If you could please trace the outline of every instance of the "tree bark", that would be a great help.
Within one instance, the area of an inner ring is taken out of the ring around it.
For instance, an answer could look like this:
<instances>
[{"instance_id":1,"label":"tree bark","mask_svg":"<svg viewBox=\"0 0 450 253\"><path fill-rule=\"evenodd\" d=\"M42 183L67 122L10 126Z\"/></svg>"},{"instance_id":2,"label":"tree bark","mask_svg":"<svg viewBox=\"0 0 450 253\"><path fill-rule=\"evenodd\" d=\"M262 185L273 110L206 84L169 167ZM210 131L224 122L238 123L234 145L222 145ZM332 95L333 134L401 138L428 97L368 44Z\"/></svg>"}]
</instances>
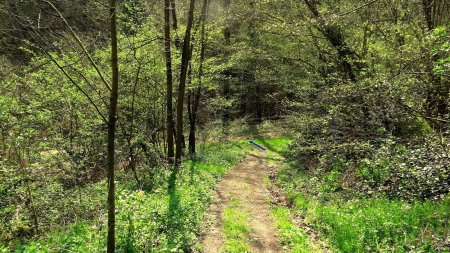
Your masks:
<instances>
[{"instance_id":1,"label":"tree bark","mask_svg":"<svg viewBox=\"0 0 450 253\"><path fill-rule=\"evenodd\" d=\"M181 160L183 148L182 146L183 142L183 114L184 102L185 90L187 75L187 71L192 52L190 43L191 39L191 32L194 16L195 0L191 0L190 3L187 26L184 38L182 54L181 66L180 73L180 80L178 92L177 114L176 131L176 149L175 160L177 165L181 164Z\"/></svg>"},{"instance_id":2,"label":"tree bark","mask_svg":"<svg viewBox=\"0 0 450 253\"><path fill-rule=\"evenodd\" d=\"M434 24L432 16L432 0L422 0L422 6L425 20L427 27L429 30L433 30L434 28Z\"/></svg>"},{"instance_id":3,"label":"tree bark","mask_svg":"<svg viewBox=\"0 0 450 253\"><path fill-rule=\"evenodd\" d=\"M189 152L193 156L196 152L196 135L197 123L198 113L199 103L201 96L201 86L200 86L195 90L196 91L189 94L188 99L189 109L188 107L189 113L189 119L190 127L188 144Z\"/></svg>"},{"instance_id":4,"label":"tree bark","mask_svg":"<svg viewBox=\"0 0 450 253\"><path fill-rule=\"evenodd\" d=\"M177 32L178 26L178 22L176 10L176 0L170 0L171 7L172 21L172 27L175 34L175 38L174 43L177 50L180 49L181 45L181 42Z\"/></svg>"},{"instance_id":5,"label":"tree bark","mask_svg":"<svg viewBox=\"0 0 450 253\"><path fill-rule=\"evenodd\" d=\"M166 69L166 87L167 91L166 96L166 105L167 109L166 114L167 147L167 153L168 161L171 165L174 161L174 136L173 105L172 101L173 99L173 77L172 68L171 45L170 17L171 0L165 0L164 15L164 33L165 47Z\"/></svg>"},{"instance_id":6,"label":"tree bark","mask_svg":"<svg viewBox=\"0 0 450 253\"><path fill-rule=\"evenodd\" d=\"M169 8L171 9L172 19L173 21L172 26L174 30L177 30L178 26L177 16L176 11L176 4L175 0L169 0L170 4L170 7Z\"/></svg>"},{"instance_id":7,"label":"tree bark","mask_svg":"<svg viewBox=\"0 0 450 253\"><path fill-rule=\"evenodd\" d=\"M110 253L115 252L115 180L114 170L115 168L115 143L116 123L118 92L118 74L119 76L118 67L117 37L116 16L116 0L110 0L110 22L111 44L111 59L112 79L112 83L110 95L108 126L108 142L107 165L108 187L108 225L107 248L107 252Z\"/></svg>"},{"instance_id":8,"label":"tree bark","mask_svg":"<svg viewBox=\"0 0 450 253\"><path fill-rule=\"evenodd\" d=\"M139 179L136 169L136 157L134 153L134 146L132 142L134 133L134 129L135 107L135 101L138 81L141 68L141 66L139 63L133 89L131 107L131 117L127 119L130 123L129 134L126 133L125 127L123 127L124 131L124 135L126 139L129 151L129 167L132 172L138 186L139 187L143 186L142 185Z\"/></svg>"},{"instance_id":9,"label":"tree bark","mask_svg":"<svg viewBox=\"0 0 450 253\"><path fill-rule=\"evenodd\" d=\"M190 124L189 141L188 139L189 145L189 153L193 156L196 152L196 133L199 103L200 103L202 88L203 66L204 61L205 57L205 29L207 16L207 12L208 4L209 0L203 0L203 4L202 7L200 20L201 24L200 39L200 55L199 64L198 77L199 83L197 89L189 95L190 102L189 105L189 116Z\"/></svg>"}]
</instances>

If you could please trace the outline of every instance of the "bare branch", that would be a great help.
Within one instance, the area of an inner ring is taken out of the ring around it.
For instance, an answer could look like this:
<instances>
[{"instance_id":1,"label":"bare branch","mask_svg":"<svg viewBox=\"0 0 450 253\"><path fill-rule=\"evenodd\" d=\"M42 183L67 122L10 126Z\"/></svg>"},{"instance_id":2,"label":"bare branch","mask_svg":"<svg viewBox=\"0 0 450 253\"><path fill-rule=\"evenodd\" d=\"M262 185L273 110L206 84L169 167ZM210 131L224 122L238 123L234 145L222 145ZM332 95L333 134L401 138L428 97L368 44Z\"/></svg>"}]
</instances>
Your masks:
<instances>
[{"instance_id":1,"label":"bare branch","mask_svg":"<svg viewBox=\"0 0 450 253\"><path fill-rule=\"evenodd\" d=\"M31 37L36 40L37 45L44 53L49 59L49 60L55 64L66 77L79 91L83 93L84 96L88 99L91 104L95 109L106 125L107 123L108 125L108 121L102 113L96 104L86 91L83 90L67 72L57 61L45 48L33 35L29 30L30 29L25 29L24 25L18 20L16 16L12 14L10 10L3 4L2 4L11 15L17 22L26 33ZM39 37L39 33L32 27L31 28Z\"/></svg>"},{"instance_id":2,"label":"bare branch","mask_svg":"<svg viewBox=\"0 0 450 253\"><path fill-rule=\"evenodd\" d=\"M98 74L102 81L108 89L111 92L111 88L109 84L104 77L98 66L96 64L84 45L81 41L80 39L75 32L68 23L67 21L61 13L50 1L44 0L44 2L45 2L51 6L58 14L68 28L72 36L77 42L80 47L81 47Z\"/></svg>"},{"instance_id":3,"label":"bare branch","mask_svg":"<svg viewBox=\"0 0 450 253\"><path fill-rule=\"evenodd\" d=\"M344 13L339 14L340 17L344 16L356 11L365 7L378 1L379 0L374 0L370 1L360 6L356 7L356 8L351 10Z\"/></svg>"}]
</instances>

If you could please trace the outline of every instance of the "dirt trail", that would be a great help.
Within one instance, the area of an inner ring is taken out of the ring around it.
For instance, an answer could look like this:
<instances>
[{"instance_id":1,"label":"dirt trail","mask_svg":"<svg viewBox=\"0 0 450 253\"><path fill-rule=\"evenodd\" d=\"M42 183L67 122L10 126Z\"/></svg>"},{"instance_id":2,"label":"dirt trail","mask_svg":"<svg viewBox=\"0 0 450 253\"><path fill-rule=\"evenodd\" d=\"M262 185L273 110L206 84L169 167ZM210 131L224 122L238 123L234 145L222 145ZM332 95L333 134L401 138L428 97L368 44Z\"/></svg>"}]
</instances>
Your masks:
<instances>
[{"instance_id":1,"label":"dirt trail","mask_svg":"<svg viewBox=\"0 0 450 253\"><path fill-rule=\"evenodd\" d=\"M270 202L270 193L266 185L263 181L263 178L269 176L270 168L265 161L266 153L262 152L255 152L251 154L233 170L226 175L218 185L213 205L210 208L208 217L211 224L203 240L204 253L214 253L221 252L225 240L222 228L223 211L225 207L229 205L231 200L238 200L240 203L240 208L248 214L249 220L248 224L250 231L250 246L253 252L263 252L267 253L276 252L282 252L276 236L276 229L271 217Z\"/></svg>"}]
</instances>

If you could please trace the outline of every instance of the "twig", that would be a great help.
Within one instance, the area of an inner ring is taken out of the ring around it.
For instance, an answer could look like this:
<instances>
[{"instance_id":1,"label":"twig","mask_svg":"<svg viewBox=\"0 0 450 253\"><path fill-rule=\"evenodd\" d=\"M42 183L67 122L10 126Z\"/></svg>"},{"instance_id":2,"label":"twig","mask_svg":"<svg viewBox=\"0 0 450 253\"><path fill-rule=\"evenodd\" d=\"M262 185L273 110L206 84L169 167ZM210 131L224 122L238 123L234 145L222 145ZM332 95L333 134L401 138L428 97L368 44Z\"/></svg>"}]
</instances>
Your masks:
<instances>
[{"instance_id":1,"label":"twig","mask_svg":"<svg viewBox=\"0 0 450 253\"><path fill-rule=\"evenodd\" d=\"M351 10L344 13L339 14L338 16L342 17L343 16L347 15L358 10L367 6L378 1L379 0L373 0L371 1L366 3L356 8Z\"/></svg>"},{"instance_id":2,"label":"twig","mask_svg":"<svg viewBox=\"0 0 450 253\"><path fill-rule=\"evenodd\" d=\"M108 89L110 91L111 91L111 87L110 86L104 77L99 68L96 64L91 56L88 52L84 45L81 41L80 39L68 23L67 21L61 13L50 1L44 0L44 2L46 2L48 4L55 10L66 25L68 28L72 36L77 42L80 47L81 47L98 74L105 85Z\"/></svg>"}]
</instances>

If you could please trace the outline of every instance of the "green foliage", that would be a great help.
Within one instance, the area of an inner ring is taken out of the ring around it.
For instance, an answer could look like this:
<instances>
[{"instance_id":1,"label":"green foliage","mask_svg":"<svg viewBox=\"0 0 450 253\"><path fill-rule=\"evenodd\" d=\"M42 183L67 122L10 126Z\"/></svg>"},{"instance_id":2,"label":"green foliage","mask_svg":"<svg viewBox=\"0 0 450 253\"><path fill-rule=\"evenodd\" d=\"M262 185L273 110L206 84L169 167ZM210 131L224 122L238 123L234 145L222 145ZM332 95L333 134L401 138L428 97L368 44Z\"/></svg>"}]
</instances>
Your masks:
<instances>
[{"instance_id":1,"label":"green foliage","mask_svg":"<svg viewBox=\"0 0 450 253\"><path fill-rule=\"evenodd\" d=\"M440 26L442 27L437 27L434 31L433 36L436 42L436 46L433 48L432 52L435 57L434 67L433 69L434 73L440 76L448 78L450 71L450 35L447 28L444 26Z\"/></svg>"},{"instance_id":2,"label":"green foliage","mask_svg":"<svg viewBox=\"0 0 450 253\"><path fill-rule=\"evenodd\" d=\"M445 0L430 1L432 25L426 23L423 5L426 1L366 1L362 0L322 1L232 1L227 10L218 3L211 3L207 25L206 46L198 127L202 152L186 162L179 173L171 173L164 164L165 80L164 46L162 42L162 5L139 0L121 3L119 10L119 54L120 84L118 113L117 154L119 219L118 224L120 250L130 252L150 249L182 251L193 242L201 215L194 217L195 212L202 213L208 187L239 160L248 144L243 142L232 146L208 146L207 142L227 139L231 133L247 137L287 131L296 135L287 153L309 180L285 185L291 192L300 192L306 187L319 198L317 205L326 205L337 196L346 200L358 197L378 197L381 204L367 200L367 215L374 209L388 214L379 220L389 220L391 215L383 204L405 214L400 203L405 200L414 205L424 199L440 201L449 193L449 74L450 70L449 13ZM106 143L104 118L108 110L108 89L86 56L67 33L67 28L51 8L43 3L7 0L0 8L0 26L2 35L0 42L0 207L0 243L18 249L30 239L36 240L28 246L28 251L56 251L68 248L74 251L91 251L86 242L93 238L92 251L103 251L104 221L104 177ZM85 45L106 80L110 79L110 52L105 34L109 13L99 1L62 1L57 6ZM179 29L173 33L173 65L175 90L180 60L179 32L185 30L185 2L177 5ZM195 23L193 35L193 55L190 65L188 91L199 87L199 26ZM286 139L256 139L268 148L270 162L277 161L288 143ZM393 230L394 242L376 241L380 248L373 247L373 235L368 233L370 250L397 245L399 230ZM71 76L75 86L40 49L37 43ZM254 125L265 117L285 120ZM309 203L309 196L297 196L299 202ZM236 121L221 121L225 114ZM330 217L326 223L333 224L340 221ZM340 211L336 207L322 212L331 213ZM88 221L102 217L95 225ZM363 224L362 219L357 218L354 224ZM286 181L290 176L280 175Z\"/></svg>"},{"instance_id":3,"label":"green foliage","mask_svg":"<svg viewBox=\"0 0 450 253\"><path fill-rule=\"evenodd\" d=\"M291 139L285 138L258 138L254 139L254 141L259 144L260 144L268 150L277 154L282 155L285 151L291 141Z\"/></svg>"},{"instance_id":4,"label":"green foliage","mask_svg":"<svg viewBox=\"0 0 450 253\"><path fill-rule=\"evenodd\" d=\"M386 160L381 160L376 158L364 159L358 173L355 178L351 173L352 163L344 160L339 160L334 163L326 170L311 170L299 169L297 163L292 161L283 165L277 176L275 183L285 190L292 205L293 211L285 208L276 208L274 212L281 239L291 249L299 245L308 245L308 241L291 222L291 211L305 218L307 223L323 236L322 240L327 240L332 249L338 252L444 252L450 251L446 242L448 234L450 215L450 196L445 196L441 201L425 200L414 200L414 189L420 189L423 181L418 180L425 171L411 169L399 170L399 164L404 163L407 155L411 166L419 166L421 152L408 149L403 145L393 143L388 145L389 149L378 154ZM398 198L390 199L378 195L376 187L368 187L366 191L362 190L368 179L379 182L385 180L395 180L397 174L402 174L401 178L408 183L414 182L418 183L404 191L401 187L387 191L408 198L409 202ZM429 159L423 164L431 164ZM433 175L423 177L431 179ZM443 165L434 165L438 168Z\"/></svg>"},{"instance_id":5,"label":"green foliage","mask_svg":"<svg viewBox=\"0 0 450 253\"><path fill-rule=\"evenodd\" d=\"M321 185L330 183L326 177L315 177L304 171L297 171L292 164L283 168L278 177L278 182L287 192L294 206L294 210L304 217L316 230L320 231L330 240L331 246L340 252L411 252L446 252L450 250L445 244L448 231L450 216L450 202L448 197L441 202L425 201L418 201L408 202L401 200L389 200L385 198L353 198L335 193L323 192Z\"/></svg>"},{"instance_id":6,"label":"green foliage","mask_svg":"<svg viewBox=\"0 0 450 253\"><path fill-rule=\"evenodd\" d=\"M325 179L322 190L326 192L343 191L343 194L366 194L370 196L375 196L383 195L390 198L402 198L406 200L417 199L442 199L448 192L449 163L448 157L449 145L447 140L437 136L430 129L428 125L418 118L414 126L410 123L407 131L414 131L419 135L414 138L410 136L396 137L386 132L385 128L379 129L374 126L367 135L355 125L351 127L352 131L343 126L349 124L347 119L343 121L337 118L325 119L306 118L300 126L299 135L289 148L288 156L297 163L298 167L308 171L316 177L321 177Z\"/></svg>"},{"instance_id":7,"label":"green foliage","mask_svg":"<svg viewBox=\"0 0 450 253\"><path fill-rule=\"evenodd\" d=\"M0 243L5 244L12 240L26 240L32 237L77 221L96 218L104 209L104 184L98 182L104 179L104 169L106 165L106 125L99 113L107 116L107 103L108 91L94 68L84 55L70 49L50 53L72 78L78 87L71 83L55 64L46 57L36 53L23 70L0 80L0 176L5 179L0 184ZM117 135L118 164L129 169L130 153L133 155L136 175L143 183L137 187L149 189L162 182L160 159L163 149L160 145L161 125L164 116L160 113L161 102L163 98L161 94L164 69L163 53L159 49L144 45L136 49L128 44L121 44L120 55L121 82L119 110L120 125ZM108 79L109 59L109 51L99 47L89 51L103 75ZM143 26L140 34L133 34L136 40L144 40L153 27ZM33 216L38 218L39 233L36 232ZM98 108L98 113L93 105L86 96L89 96ZM125 34L120 34L121 40L127 41ZM136 64L140 65L140 71L136 71ZM134 185L130 179L125 184ZM138 6L126 6L126 8L138 8ZM155 64L144 64L150 62Z\"/></svg>"},{"instance_id":8,"label":"green foliage","mask_svg":"<svg viewBox=\"0 0 450 253\"><path fill-rule=\"evenodd\" d=\"M426 141L421 144L408 147L401 144L396 144L395 141L388 141L367 158L360 161L358 171L358 177L362 179L358 188L370 195L376 193L382 193L391 198L402 198L407 200L418 199L440 199L444 198L448 191L449 185L447 180L450 175L448 162L448 158L445 154L448 147L442 145L438 145L430 138L431 141Z\"/></svg>"},{"instance_id":9,"label":"green foliage","mask_svg":"<svg viewBox=\"0 0 450 253\"><path fill-rule=\"evenodd\" d=\"M196 159L187 161L177 173L166 170L160 179L161 183L152 191L136 190L134 184L124 182L118 185L116 202L117 218L116 224L117 242L117 250L121 252L185 252L195 244L204 215L211 198L211 190L219 177L238 163L247 152L249 146L243 142L231 142L219 144L210 144L201 149ZM105 209L100 214L91 213L92 217L100 220L91 220L79 221L67 227L61 227L56 231L46 234L40 239L24 245L19 241L10 244L7 249L14 252L57 252L64 251L87 252L102 252L105 246L106 230ZM85 193L85 198L94 199L101 197L106 185L102 183L95 186L98 190ZM127 180L123 175L118 175L120 180ZM75 197L66 196L67 201Z\"/></svg>"}]
</instances>

